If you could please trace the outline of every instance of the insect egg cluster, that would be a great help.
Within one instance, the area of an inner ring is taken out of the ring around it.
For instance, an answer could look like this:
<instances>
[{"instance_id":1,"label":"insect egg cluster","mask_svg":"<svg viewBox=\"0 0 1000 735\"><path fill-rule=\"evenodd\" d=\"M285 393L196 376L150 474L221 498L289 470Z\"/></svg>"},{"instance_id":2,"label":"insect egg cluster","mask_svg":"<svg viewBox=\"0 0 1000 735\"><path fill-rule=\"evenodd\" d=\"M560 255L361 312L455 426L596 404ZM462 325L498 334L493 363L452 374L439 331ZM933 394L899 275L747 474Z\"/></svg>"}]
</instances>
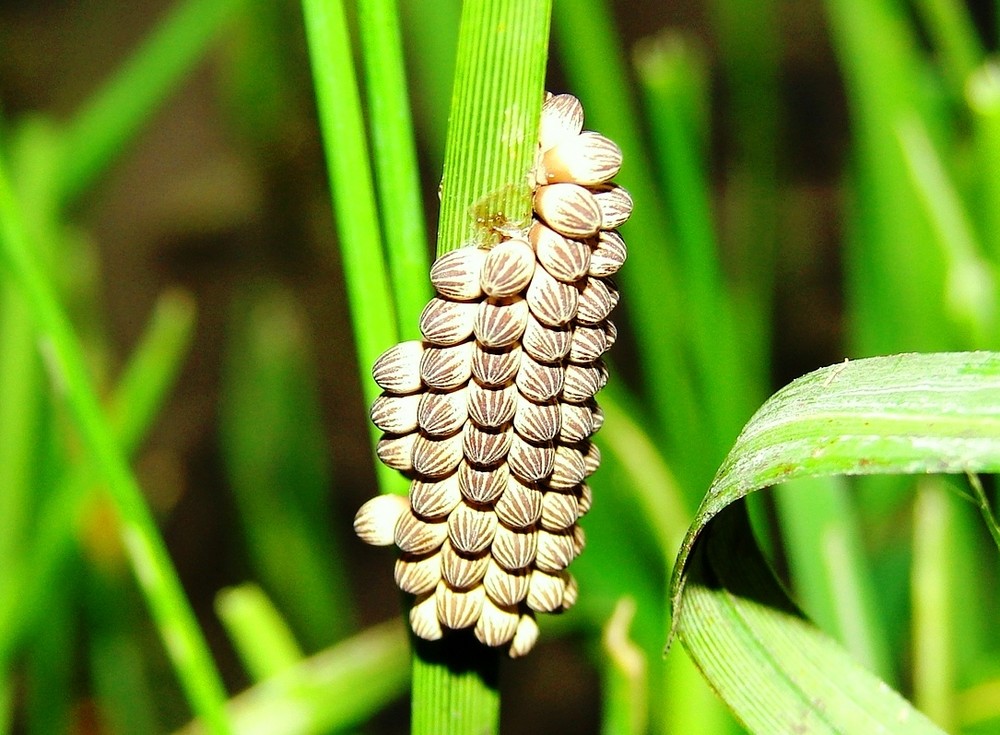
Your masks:
<instances>
[{"instance_id":1,"label":"insect egg cluster","mask_svg":"<svg viewBox=\"0 0 1000 735\"><path fill-rule=\"evenodd\" d=\"M583 129L583 107L572 95L548 95L543 108L533 186L533 220L529 228L488 248L466 246L441 256L429 274L437 293L420 315L421 340L403 342L387 350L375 363L372 376L384 391L371 408L371 419L384 433L377 446L378 459L412 478L408 497L383 495L366 502L355 517L355 532L367 543L399 547L394 579L401 589L416 596L409 617L415 635L433 641L450 629L472 628L477 639L488 646L506 646L512 658L527 654L539 637L535 613L565 611L577 600L577 583L566 568L584 547L584 532L577 522L591 507L591 491L585 480L598 468L601 454L589 438L601 427L604 417L594 398L609 377L601 356L615 342L616 330L608 317L620 297L610 278L625 261L626 247L616 228L629 217L633 203L627 191L609 181L621 167L621 151L612 141Z\"/></svg>"}]
</instances>

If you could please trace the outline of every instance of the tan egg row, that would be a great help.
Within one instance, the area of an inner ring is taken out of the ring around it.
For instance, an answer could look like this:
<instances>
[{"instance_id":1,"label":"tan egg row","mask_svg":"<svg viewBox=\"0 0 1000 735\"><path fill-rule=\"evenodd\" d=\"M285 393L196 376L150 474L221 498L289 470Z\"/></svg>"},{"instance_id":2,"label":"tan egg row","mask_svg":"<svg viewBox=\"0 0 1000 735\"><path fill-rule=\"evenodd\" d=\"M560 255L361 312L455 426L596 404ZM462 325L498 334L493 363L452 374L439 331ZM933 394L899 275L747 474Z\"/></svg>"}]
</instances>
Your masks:
<instances>
[{"instance_id":1,"label":"tan egg row","mask_svg":"<svg viewBox=\"0 0 1000 735\"><path fill-rule=\"evenodd\" d=\"M510 656L524 655L534 644L538 630L525 640L519 640L516 633L519 624L534 626L534 612L559 612L569 609L577 599L576 579L563 570L582 549L585 540L579 526L558 533L532 529L515 530L486 519L489 513L476 514L467 505L461 514L451 514L447 522L419 525L419 519L408 511L406 499L396 496L380 496L366 503L356 517L355 528L364 541L386 545L400 539L407 550L395 564L395 581L402 590L417 596L410 617L415 634L432 641L441 637L445 629L473 628L476 637L485 644L495 646L510 644ZM465 551L457 545L469 546L469 538L479 538L491 524L493 528L492 550ZM503 540L508 537L520 537L520 541ZM454 522L456 517L473 516Z\"/></svg>"}]
</instances>

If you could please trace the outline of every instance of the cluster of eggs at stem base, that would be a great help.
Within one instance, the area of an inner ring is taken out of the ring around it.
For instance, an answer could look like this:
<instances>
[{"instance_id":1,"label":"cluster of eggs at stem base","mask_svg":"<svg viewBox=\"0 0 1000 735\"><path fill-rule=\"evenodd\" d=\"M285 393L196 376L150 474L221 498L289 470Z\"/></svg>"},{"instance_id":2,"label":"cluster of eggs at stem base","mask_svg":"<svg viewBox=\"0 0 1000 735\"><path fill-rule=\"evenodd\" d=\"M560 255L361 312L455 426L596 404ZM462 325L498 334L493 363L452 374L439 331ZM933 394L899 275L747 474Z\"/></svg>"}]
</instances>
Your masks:
<instances>
[{"instance_id":1,"label":"cluster of eggs at stem base","mask_svg":"<svg viewBox=\"0 0 1000 735\"><path fill-rule=\"evenodd\" d=\"M488 248L468 246L446 253L433 264L430 277L437 293L420 315L421 340L402 342L383 353L373 366L373 377L383 391L370 410L373 423L384 432L376 448L380 461L412 478L408 496L384 495L371 499L357 512L354 528L361 539L375 545L396 545L401 552L395 564L395 582L415 598L408 617L415 635L428 640L440 639L449 630L469 628L483 645L505 648L513 658L526 654L538 641L537 613L559 613L574 605L579 589L567 566L584 548L585 538L578 521L592 506L587 479L599 466L600 454L591 438L604 421L594 397L609 377L601 356L616 341L616 329L608 317L620 298L611 277L625 261L626 245L616 230L632 213L629 192L610 182L621 166L620 148L604 136L583 129L583 107L572 95L548 95L543 108L533 186L533 219L530 227Z\"/></svg>"}]
</instances>

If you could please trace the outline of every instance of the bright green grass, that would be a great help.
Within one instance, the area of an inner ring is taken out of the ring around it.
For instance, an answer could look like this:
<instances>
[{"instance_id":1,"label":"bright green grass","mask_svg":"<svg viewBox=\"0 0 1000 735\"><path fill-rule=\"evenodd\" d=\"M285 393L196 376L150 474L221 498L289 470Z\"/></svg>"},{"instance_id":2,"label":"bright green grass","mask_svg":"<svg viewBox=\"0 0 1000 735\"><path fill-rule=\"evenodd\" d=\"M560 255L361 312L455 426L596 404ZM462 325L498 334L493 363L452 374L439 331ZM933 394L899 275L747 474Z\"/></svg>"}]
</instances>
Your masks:
<instances>
[{"instance_id":1,"label":"bright green grass","mask_svg":"<svg viewBox=\"0 0 1000 735\"><path fill-rule=\"evenodd\" d=\"M547 64L585 104L588 125L619 141L627 157L620 181L633 193L637 210L623 230L631 255L620 276L622 345L613 354L593 512L585 520L588 550L573 566L583 592L573 612L543 623L541 646L573 645L598 674L602 732L741 732L780 732L807 721L817 732L872 728L905 705L872 682L876 674L928 716L921 731L990 732L1000 725L997 550L988 489L925 472L995 471L996 356L918 357L891 364L858 358L906 352L1000 350L1000 80L961 2L920 0L908 14L899 0L826 0L821 6L847 94L852 132L843 181L845 344L831 350L851 358L775 397L737 444L740 429L771 392L772 316L781 268L783 169L780 20L776 2L721 0L708 4L720 56L713 62L694 37L672 30L626 48L607 0L420 2L306 0L286 11L252 0L180 0L66 123L43 115L3 121L0 178L0 731L64 732L86 696L112 732L165 732L194 717L184 732L322 733L359 726L412 688L414 732L495 732L505 688L492 654L442 644L410 652L400 619L372 626L357 619L356 580L345 558L349 516L328 522L343 481L329 464L314 347L299 294L270 278L255 282L231 308L219 398L220 443L233 505L233 542L246 559L247 584L219 592L216 609L250 689L226 692L217 669L227 656L206 641L130 463L165 406L190 344L196 306L186 294L166 293L120 375L103 335L91 249L71 225L101 195L97 185L208 48L227 48L241 68L221 83L253 146L263 150L295 109L295 88L281 74L314 82L315 133L323 138L337 240L358 363L350 376L367 402L375 396L369 365L392 342L416 336L416 317L428 295L429 240L420 181L442 181L437 253L478 236L468 218L471 204L517 221L528 209L518 176L527 163ZM670 578L682 547L686 585L677 643L661 658L671 627ZM496 135L502 109L519 109L526 143L511 156ZM782 571L795 601L830 637L801 622L767 572L765 558ZM725 137L725 229L716 178L711 126ZM711 540L692 550L681 542L721 464L723 470L694 527ZM104 549L80 528L116 529L122 545ZM812 474L750 499L745 515L741 495L797 474ZM376 467L382 492L405 492L405 480ZM725 89L726 110L712 108L712 78ZM714 695L693 662L705 671L734 712ZM874 466L889 476L847 478ZM420 172L414 130L429 168Z\"/></svg>"}]
</instances>

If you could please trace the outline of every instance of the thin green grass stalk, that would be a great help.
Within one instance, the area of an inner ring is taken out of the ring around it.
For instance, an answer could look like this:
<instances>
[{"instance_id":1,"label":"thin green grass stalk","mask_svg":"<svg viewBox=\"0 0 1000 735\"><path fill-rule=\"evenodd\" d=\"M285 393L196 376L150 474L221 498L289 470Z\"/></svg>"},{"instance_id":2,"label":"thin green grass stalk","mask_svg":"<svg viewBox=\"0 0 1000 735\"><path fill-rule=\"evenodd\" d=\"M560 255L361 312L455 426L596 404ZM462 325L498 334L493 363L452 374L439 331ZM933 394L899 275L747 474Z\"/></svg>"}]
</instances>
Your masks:
<instances>
[{"instance_id":1,"label":"thin green grass stalk","mask_svg":"<svg viewBox=\"0 0 1000 735\"><path fill-rule=\"evenodd\" d=\"M472 242L488 242L498 239L493 228L524 227L530 222L531 204L529 180L534 160L548 46L551 0L478 0L464 6L460 29L456 71L441 191L441 207L437 244L438 256Z\"/></svg>"},{"instance_id":2,"label":"thin green grass stalk","mask_svg":"<svg viewBox=\"0 0 1000 735\"><path fill-rule=\"evenodd\" d=\"M967 101L973 120L973 148L977 162L975 169L980 178L978 182L978 207L973 209L978 215L978 230L985 254L995 270L1000 268L1000 67L994 62L988 62L977 69L970 78L966 90ZM1000 344L995 333L991 345ZM1000 304L1000 292L996 297Z\"/></svg>"},{"instance_id":3,"label":"thin green grass stalk","mask_svg":"<svg viewBox=\"0 0 1000 735\"><path fill-rule=\"evenodd\" d=\"M498 240L497 229L527 227L531 214L529 176L534 164L548 48L551 3L547 0L472 0L463 7L442 184L437 247L438 256L472 242L483 244ZM499 725L498 652L476 642L469 634L459 634L435 642L417 641L413 660L412 731L415 735L460 735L496 732Z\"/></svg>"},{"instance_id":4,"label":"thin green grass stalk","mask_svg":"<svg viewBox=\"0 0 1000 735\"><path fill-rule=\"evenodd\" d=\"M29 309L13 284L0 278L0 430L0 485L4 490L0 494L0 558L6 561L0 571L0 584L6 581L12 564L23 551L23 543L30 533L30 524L37 510L37 488L42 481L43 468L48 467L42 448L50 435L45 393L45 380ZM63 235L54 223L50 184L53 165L53 129L43 121L32 119L19 127L11 137L9 154L12 168L19 173L17 195L22 211L32 213L23 219L35 241L43 245L38 257L47 269L55 270L56 252L61 249Z\"/></svg>"},{"instance_id":5,"label":"thin green grass stalk","mask_svg":"<svg viewBox=\"0 0 1000 735\"><path fill-rule=\"evenodd\" d=\"M954 694L955 676L953 640L955 592L951 545L952 533L949 527L953 517L946 491L937 479L930 478L920 483L914 509L912 591L913 625L913 676L914 704L947 732L954 731Z\"/></svg>"},{"instance_id":6,"label":"thin green grass stalk","mask_svg":"<svg viewBox=\"0 0 1000 735\"><path fill-rule=\"evenodd\" d=\"M188 292L177 289L168 289L158 297L140 342L132 354L119 378L117 386L111 397L108 408L109 417L124 453L132 454L164 405L167 391L173 386L191 344L196 320L196 307L194 299Z\"/></svg>"},{"instance_id":7,"label":"thin green grass stalk","mask_svg":"<svg viewBox=\"0 0 1000 735\"><path fill-rule=\"evenodd\" d=\"M157 106L175 89L186 74L203 56L207 47L240 6L243 0L184 0L175 6L134 53L68 123L61 141L61 165L56 168L58 176L53 183L56 200L64 206L69 206L91 187L127 147L150 118Z\"/></svg>"},{"instance_id":8,"label":"thin green grass stalk","mask_svg":"<svg viewBox=\"0 0 1000 735\"><path fill-rule=\"evenodd\" d=\"M598 439L602 449L617 456L636 493L632 501L642 509L641 516L649 523L649 532L661 553L664 573L668 575L694 510L685 506L686 499L673 473L650 435L635 418L633 403L622 389L611 385L601 393L601 405L605 415L605 424Z\"/></svg>"},{"instance_id":9,"label":"thin green grass stalk","mask_svg":"<svg viewBox=\"0 0 1000 735\"><path fill-rule=\"evenodd\" d=\"M844 644L854 658L889 684L895 683L896 675L885 643L884 624L872 603L875 598L872 579L861 543L861 522L850 493L844 482L836 478L804 478L785 483L775 489L775 503L790 576L796 600L817 624Z\"/></svg>"},{"instance_id":10,"label":"thin green grass stalk","mask_svg":"<svg viewBox=\"0 0 1000 735\"><path fill-rule=\"evenodd\" d=\"M700 110L707 107L706 85L698 83L707 76L704 60L690 42L676 34L647 43L636 55L636 67L647 107L662 189L665 193L678 247L678 258L684 277L685 307L702 394L713 398L703 401L703 410L711 425L713 447L707 453L721 457L754 408L753 397L762 390L750 390L750 378L758 376L756 366L747 365L744 345L737 338L732 305L720 265L720 250L716 241L711 192L704 157L706 131L699 130Z\"/></svg>"},{"instance_id":11,"label":"thin green grass stalk","mask_svg":"<svg viewBox=\"0 0 1000 735\"><path fill-rule=\"evenodd\" d=\"M997 284L995 274L981 255L983 251L977 239L964 205L925 129L917 120L911 119L899 125L898 134L911 180L920 203L938 241L938 250L944 255L946 272L944 309L965 334L960 346L981 349L989 348L997 328Z\"/></svg>"},{"instance_id":12,"label":"thin green grass stalk","mask_svg":"<svg viewBox=\"0 0 1000 735\"><path fill-rule=\"evenodd\" d=\"M1000 527L990 505L980 479L977 475L970 475L969 480L975 502L983 518L985 524L998 551L1000 551Z\"/></svg>"},{"instance_id":13,"label":"thin green grass stalk","mask_svg":"<svg viewBox=\"0 0 1000 735\"><path fill-rule=\"evenodd\" d=\"M770 374L775 267L778 244L779 212L778 167L783 111L780 101L779 64L782 55L778 3L773 0L715 0L711 3L714 35L720 51L727 113L723 122L727 149L725 197L720 230L726 251L731 254L732 294L742 339L743 363L751 385L762 393L755 397L763 401Z\"/></svg>"},{"instance_id":14,"label":"thin green grass stalk","mask_svg":"<svg viewBox=\"0 0 1000 735\"><path fill-rule=\"evenodd\" d=\"M18 555L26 533L26 525L31 514L32 493L42 425L41 396L44 389L44 379L37 351L29 311L11 283L0 281L0 409L0 460L0 532L0 559L6 560L0 578L6 581L9 561Z\"/></svg>"},{"instance_id":15,"label":"thin green grass stalk","mask_svg":"<svg viewBox=\"0 0 1000 735\"><path fill-rule=\"evenodd\" d=\"M342 551L330 523L331 468L326 454L326 429L318 408L320 401L307 325L293 294L274 285L258 285L237 301L231 310L224 364L219 426L222 454L243 539L255 577L265 586L288 616L306 648L313 651L353 631L355 616Z\"/></svg>"},{"instance_id":16,"label":"thin green grass stalk","mask_svg":"<svg viewBox=\"0 0 1000 735\"><path fill-rule=\"evenodd\" d=\"M34 249L30 243L4 165L0 162L0 255L11 281L17 285L29 305L41 348L56 394L68 403L84 446L103 478L120 519L122 536L130 561L191 706L206 722L213 732L228 733L224 710L225 690L149 509L101 407L89 377L82 349L50 285L33 259Z\"/></svg>"},{"instance_id":17,"label":"thin green grass stalk","mask_svg":"<svg viewBox=\"0 0 1000 735\"><path fill-rule=\"evenodd\" d=\"M110 555L90 553L87 568L81 569L78 563L74 571L82 577L86 611L86 643L92 694L99 711L100 722L112 733L151 733L163 731L158 716L158 703L152 679L142 621L135 614L136 603L132 586L127 578L117 549L112 547Z\"/></svg>"},{"instance_id":18,"label":"thin green grass stalk","mask_svg":"<svg viewBox=\"0 0 1000 735\"><path fill-rule=\"evenodd\" d=\"M383 255L383 244L363 118L343 0L303 0L303 11L319 116L350 311L365 403L370 406L380 391L370 376L369 368L383 351L399 340L395 319L389 317L397 312ZM406 494L408 481L392 469L377 462L376 470L381 491ZM368 430L374 446L380 434L372 424Z\"/></svg>"},{"instance_id":19,"label":"thin green grass stalk","mask_svg":"<svg viewBox=\"0 0 1000 735\"><path fill-rule=\"evenodd\" d=\"M396 316L401 339L420 339L417 317L432 294L426 275L429 270L428 247L414 137L408 100L399 20L395 0L358 0L358 15L372 142L372 150L380 208L382 230L384 234L393 291L396 298Z\"/></svg>"},{"instance_id":20,"label":"thin green grass stalk","mask_svg":"<svg viewBox=\"0 0 1000 735\"><path fill-rule=\"evenodd\" d=\"M629 637L629 628L636 612L636 602L626 597L618 602L603 631L602 640L604 667L602 674L602 693L603 697L602 732L624 735L639 735L648 732L648 696L647 665L643 652Z\"/></svg>"},{"instance_id":21,"label":"thin green grass stalk","mask_svg":"<svg viewBox=\"0 0 1000 735\"><path fill-rule=\"evenodd\" d=\"M715 469L715 459L703 451L704 421L691 372L686 369L687 338L679 267L674 256L664 205L657 192L649 162L651 158L640 134L636 105L623 82L631 77L605 0L557 0L553 6L553 25L558 50L573 93L580 98L588 115L584 126L600 131L620 144L624 157L623 170L618 179L632 194L635 208L632 218L621 228L629 247L629 263L616 277L629 298L622 304L642 348L637 352L643 394L658 435L663 437L684 489L692 494L691 503L696 503Z\"/></svg>"},{"instance_id":22,"label":"thin green grass stalk","mask_svg":"<svg viewBox=\"0 0 1000 735\"><path fill-rule=\"evenodd\" d=\"M899 3L882 0L825 0L833 44L843 69L854 131L856 165L851 217L845 260L847 307L850 325L849 352L855 356L922 350L929 351L953 347L950 328L939 304L944 290L943 264L925 217L912 215L917 203L896 134L897 125L908 116L919 115L933 138L943 122L923 97L919 72L927 67L924 59L918 54L912 28L908 25Z\"/></svg>"},{"instance_id":23,"label":"thin green grass stalk","mask_svg":"<svg viewBox=\"0 0 1000 735\"><path fill-rule=\"evenodd\" d=\"M956 97L960 97L970 74L984 60L985 52L965 3L954 0L918 0L914 3L932 40L945 75Z\"/></svg>"},{"instance_id":24,"label":"thin green grass stalk","mask_svg":"<svg viewBox=\"0 0 1000 735\"><path fill-rule=\"evenodd\" d=\"M30 735L71 732L73 728L71 707L73 670L72 657L67 653L75 648L76 637L71 604L79 585L80 576L70 576L48 593L48 600L38 632L29 643L27 659L25 688L26 692L25 705L26 732Z\"/></svg>"},{"instance_id":25,"label":"thin green grass stalk","mask_svg":"<svg viewBox=\"0 0 1000 735\"><path fill-rule=\"evenodd\" d=\"M303 659L304 655L287 623L273 603L258 585L248 583L235 587L224 589L216 596L215 609L247 671L253 681L259 683L290 668Z\"/></svg>"},{"instance_id":26,"label":"thin green grass stalk","mask_svg":"<svg viewBox=\"0 0 1000 735\"><path fill-rule=\"evenodd\" d=\"M448 108L452 94L458 31L461 12L461 0L438 0L434 2L401 2L400 7L405 43L408 50L407 59L412 88L420 92L413 97L414 113L422 149L425 153L432 171L441 171L443 167L448 116L441 113Z\"/></svg>"}]
</instances>

